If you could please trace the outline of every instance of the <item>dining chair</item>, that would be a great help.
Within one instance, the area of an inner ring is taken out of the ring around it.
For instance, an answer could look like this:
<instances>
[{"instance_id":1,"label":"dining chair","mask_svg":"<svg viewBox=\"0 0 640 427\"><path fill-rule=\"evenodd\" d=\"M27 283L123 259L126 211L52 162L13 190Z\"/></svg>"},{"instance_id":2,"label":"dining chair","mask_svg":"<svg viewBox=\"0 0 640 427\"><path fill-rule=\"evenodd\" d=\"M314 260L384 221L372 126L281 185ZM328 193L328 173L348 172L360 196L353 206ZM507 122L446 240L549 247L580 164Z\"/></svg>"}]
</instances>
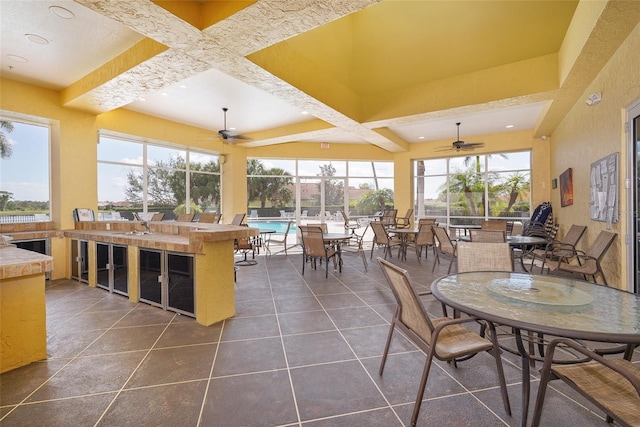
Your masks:
<instances>
[{"instance_id":1,"label":"dining chair","mask_svg":"<svg viewBox=\"0 0 640 427\"><path fill-rule=\"evenodd\" d=\"M284 251L286 256L288 256L287 251L288 247L287 244L287 240L293 221L288 221L287 226L283 234L277 233L273 234L269 234L269 236L266 242L267 253L272 255L277 254ZM271 250L271 244L279 244L283 245L283 249L277 252L273 253ZM294 245L288 246L290 247Z\"/></svg>"},{"instance_id":2,"label":"dining chair","mask_svg":"<svg viewBox=\"0 0 640 427\"><path fill-rule=\"evenodd\" d=\"M489 322L483 322L471 317L467 317L454 319L449 317L431 318L427 312L411 282L408 272L389 262L378 257L378 261L396 300L396 306L390 326L379 370L379 375L383 373L394 331L397 328L419 348L427 356L422 373L411 419L411 426L415 426L418 418L422 400L427 384L430 369L434 358L443 361L451 362L455 368L456 362L481 352L486 351L494 357L505 411L510 415L511 411L499 346L494 326ZM462 324L476 322L482 324L490 338L485 338L467 328Z\"/></svg>"},{"instance_id":3,"label":"dining chair","mask_svg":"<svg viewBox=\"0 0 640 427\"><path fill-rule=\"evenodd\" d=\"M221 216L220 214L214 213L208 212L210 213L201 213L199 216L198 222L203 223L218 223Z\"/></svg>"},{"instance_id":4,"label":"dining chair","mask_svg":"<svg viewBox=\"0 0 640 427\"><path fill-rule=\"evenodd\" d=\"M428 256L429 247L431 247L434 253L434 257L438 258L438 253L436 249L436 245L432 229L432 223L421 223L419 226L418 232L413 240L408 241L407 246L415 249L418 262L421 266L422 249L425 248L425 260L427 260ZM436 262L434 259L434 263Z\"/></svg>"},{"instance_id":5,"label":"dining chair","mask_svg":"<svg viewBox=\"0 0 640 427\"><path fill-rule=\"evenodd\" d=\"M336 261L337 250L335 248L326 246L323 239L323 232L321 228L317 226L300 226L303 245L303 258L302 275L304 275L305 267L307 261L311 261L313 268L317 268L316 260L326 261L325 270L325 278L328 278L328 269L329 259L333 259L335 267Z\"/></svg>"},{"instance_id":6,"label":"dining chair","mask_svg":"<svg viewBox=\"0 0 640 427\"><path fill-rule=\"evenodd\" d=\"M386 210L383 210L382 215L380 218L380 222L386 227L395 227L396 223L397 211L397 209L390 209Z\"/></svg>"},{"instance_id":7,"label":"dining chair","mask_svg":"<svg viewBox=\"0 0 640 427\"><path fill-rule=\"evenodd\" d=\"M487 229L469 229L470 240L473 242L492 242L496 243L505 242L505 231L501 230Z\"/></svg>"},{"instance_id":8,"label":"dining chair","mask_svg":"<svg viewBox=\"0 0 640 427\"><path fill-rule=\"evenodd\" d=\"M237 254L239 252L245 255L243 259L235 262L236 265L248 266L257 264L257 261L255 259L255 253L257 246L255 243L255 240L253 236L247 237L235 239L234 244L234 248ZM247 257L248 253L252 253L252 259L249 260Z\"/></svg>"},{"instance_id":9,"label":"dining chair","mask_svg":"<svg viewBox=\"0 0 640 427\"><path fill-rule=\"evenodd\" d=\"M323 233L328 233L328 227L327 223L307 223L306 225L308 226L319 227L321 228Z\"/></svg>"},{"instance_id":10,"label":"dining chair","mask_svg":"<svg viewBox=\"0 0 640 427\"><path fill-rule=\"evenodd\" d=\"M348 232L352 232L356 229L360 227L360 223L358 221L352 220L350 218L348 214L343 210L340 211L344 221L344 229Z\"/></svg>"},{"instance_id":11,"label":"dining chair","mask_svg":"<svg viewBox=\"0 0 640 427\"><path fill-rule=\"evenodd\" d=\"M176 219L176 221L181 222L191 222L193 219L195 215L194 213L185 213L183 214L179 214Z\"/></svg>"},{"instance_id":12,"label":"dining chair","mask_svg":"<svg viewBox=\"0 0 640 427\"><path fill-rule=\"evenodd\" d=\"M600 263L601 260L615 239L616 234L605 230L602 230L591 245L586 252L575 250L568 254L563 253L564 249L560 249L550 255L557 258L557 263L547 263L549 272L557 270L567 272L573 274L581 274L586 281L589 275L597 283L596 275L600 274L605 285L608 286L608 284ZM570 263L573 261L578 263Z\"/></svg>"},{"instance_id":13,"label":"dining chair","mask_svg":"<svg viewBox=\"0 0 640 427\"><path fill-rule=\"evenodd\" d=\"M352 230L352 237L348 243L348 244L341 245L341 253L351 253L360 254L362 258L365 271L368 271L368 264L366 260L366 256L363 247L363 240L364 236L368 230L369 224L367 224L363 232L359 234Z\"/></svg>"},{"instance_id":14,"label":"dining chair","mask_svg":"<svg viewBox=\"0 0 640 427\"><path fill-rule=\"evenodd\" d=\"M557 261L557 256L571 256L576 249L576 245L584 234L587 227L573 224L565 235L562 240L553 240L546 245L544 249L534 249L527 254L532 258L530 270L531 272L536 261L541 261L540 269L540 273L542 273L546 264L550 261Z\"/></svg>"},{"instance_id":15,"label":"dining chair","mask_svg":"<svg viewBox=\"0 0 640 427\"><path fill-rule=\"evenodd\" d=\"M246 215L246 213L237 213L239 214L235 214L233 219L232 220L231 225L242 225L243 222Z\"/></svg>"},{"instance_id":16,"label":"dining chair","mask_svg":"<svg viewBox=\"0 0 640 427\"><path fill-rule=\"evenodd\" d=\"M549 343L545 357L532 420L532 427L539 427L547 388L549 380L560 379L596 406L607 414L607 423L613 421L623 426L640 426L640 366L624 359L610 358L604 358L577 342L564 338L556 338ZM589 360L584 362L571 364L554 364L554 355L560 344L586 356Z\"/></svg>"},{"instance_id":17,"label":"dining chair","mask_svg":"<svg viewBox=\"0 0 640 427\"><path fill-rule=\"evenodd\" d=\"M408 209L404 217L397 217L395 221L396 222L395 227L398 228L410 228L412 224L413 209Z\"/></svg>"},{"instance_id":18,"label":"dining chair","mask_svg":"<svg viewBox=\"0 0 640 427\"><path fill-rule=\"evenodd\" d=\"M485 242L468 242L460 241L457 245L457 269L458 273L477 271L496 271L513 272L514 268L511 248L508 243Z\"/></svg>"},{"instance_id":19,"label":"dining chair","mask_svg":"<svg viewBox=\"0 0 640 427\"><path fill-rule=\"evenodd\" d=\"M437 242L437 252L446 254L450 257L450 261L448 269L447 274L450 274L452 264L457 255L456 247L457 241L452 241L449 236L445 228L437 226L432 226L432 230L435 238ZM432 272L435 270L436 262L439 263L439 254L432 268Z\"/></svg>"},{"instance_id":20,"label":"dining chair","mask_svg":"<svg viewBox=\"0 0 640 427\"><path fill-rule=\"evenodd\" d=\"M436 219L434 218L420 218L418 221L418 225L426 224L435 225L436 223Z\"/></svg>"},{"instance_id":21,"label":"dining chair","mask_svg":"<svg viewBox=\"0 0 640 427\"><path fill-rule=\"evenodd\" d=\"M386 259L388 254L392 256L391 249L394 247L401 248L402 242L399 238L394 236L390 236L388 232L383 223L379 221L375 221L370 224L374 233L374 238L372 244L370 259L372 259L373 253L376 246L382 246L384 249L384 258Z\"/></svg>"},{"instance_id":22,"label":"dining chair","mask_svg":"<svg viewBox=\"0 0 640 427\"><path fill-rule=\"evenodd\" d=\"M505 220L484 220L481 224L481 229L486 230L496 230L503 231L506 235L507 231L507 221Z\"/></svg>"}]
</instances>

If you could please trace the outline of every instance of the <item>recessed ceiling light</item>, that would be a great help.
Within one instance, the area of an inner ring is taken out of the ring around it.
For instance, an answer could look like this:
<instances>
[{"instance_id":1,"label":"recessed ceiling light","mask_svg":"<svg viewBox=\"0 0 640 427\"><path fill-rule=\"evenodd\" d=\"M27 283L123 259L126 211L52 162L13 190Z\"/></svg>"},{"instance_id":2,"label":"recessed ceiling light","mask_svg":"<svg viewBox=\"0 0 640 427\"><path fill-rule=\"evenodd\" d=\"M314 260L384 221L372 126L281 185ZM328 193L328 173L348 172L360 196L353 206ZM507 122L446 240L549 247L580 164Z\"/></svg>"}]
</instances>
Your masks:
<instances>
[{"instance_id":1,"label":"recessed ceiling light","mask_svg":"<svg viewBox=\"0 0 640 427\"><path fill-rule=\"evenodd\" d=\"M301 114L305 115L310 114L306 111L302 111Z\"/></svg>"},{"instance_id":2,"label":"recessed ceiling light","mask_svg":"<svg viewBox=\"0 0 640 427\"><path fill-rule=\"evenodd\" d=\"M179 87L183 89L186 88L187 88L187 86L183 84L179 86Z\"/></svg>"},{"instance_id":3,"label":"recessed ceiling light","mask_svg":"<svg viewBox=\"0 0 640 427\"><path fill-rule=\"evenodd\" d=\"M28 59L25 58L17 55L10 54L6 57L16 62L22 63L26 63L29 62Z\"/></svg>"},{"instance_id":4,"label":"recessed ceiling light","mask_svg":"<svg viewBox=\"0 0 640 427\"><path fill-rule=\"evenodd\" d=\"M234 127L229 127L229 130L236 130L236 128Z\"/></svg>"},{"instance_id":5,"label":"recessed ceiling light","mask_svg":"<svg viewBox=\"0 0 640 427\"><path fill-rule=\"evenodd\" d=\"M511 129L509 128L514 128L514 125L506 125L506 128Z\"/></svg>"},{"instance_id":6,"label":"recessed ceiling light","mask_svg":"<svg viewBox=\"0 0 640 427\"><path fill-rule=\"evenodd\" d=\"M161 95L164 96L168 96L168 93L164 92L162 92Z\"/></svg>"},{"instance_id":7,"label":"recessed ceiling light","mask_svg":"<svg viewBox=\"0 0 640 427\"><path fill-rule=\"evenodd\" d=\"M25 38L30 41L34 43L44 45L49 44L48 40L40 36L33 34L25 34Z\"/></svg>"},{"instance_id":8,"label":"recessed ceiling light","mask_svg":"<svg viewBox=\"0 0 640 427\"><path fill-rule=\"evenodd\" d=\"M75 16L73 12L69 11L69 10L59 6L50 6L49 9L51 13L61 18L66 19L73 19Z\"/></svg>"},{"instance_id":9,"label":"recessed ceiling light","mask_svg":"<svg viewBox=\"0 0 640 427\"><path fill-rule=\"evenodd\" d=\"M424 136L420 136L418 139L422 140L426 138Z\"/></svg>"},{"instance_id":10,"label":"recessed ceiling light","mask_svg":"<svg viewBox=\"0 0 640 427\"><path fill-rule=\"evenodd\" d=\"M140 97L138 98L139 100L144 102L146 99L144 97Z\"/></svg>"}]
</instances>

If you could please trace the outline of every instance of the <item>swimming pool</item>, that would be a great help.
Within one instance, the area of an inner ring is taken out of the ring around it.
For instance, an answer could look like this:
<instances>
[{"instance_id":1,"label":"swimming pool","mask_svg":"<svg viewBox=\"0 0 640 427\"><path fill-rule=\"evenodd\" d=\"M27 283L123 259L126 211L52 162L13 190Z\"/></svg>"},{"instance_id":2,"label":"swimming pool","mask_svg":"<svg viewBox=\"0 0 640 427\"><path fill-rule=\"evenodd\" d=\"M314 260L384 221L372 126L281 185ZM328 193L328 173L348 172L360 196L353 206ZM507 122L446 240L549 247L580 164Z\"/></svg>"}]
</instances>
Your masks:
<instances>
[{"instance_id":1,"label":"swimming pool","mask_svg":"<svg viewBox=\"0 0 640 427\"><path fill-rule=\"evenodd\" d=\"M248 220L247 223L249 227L264 229L271 229L276 230L276 233L280 233L284 234L287 228L288 221L276 220L260 220L256 221L252 220ZM291 226L290 232L295 232L296 225L293 222Z\"/></svg>"}]
</instances>

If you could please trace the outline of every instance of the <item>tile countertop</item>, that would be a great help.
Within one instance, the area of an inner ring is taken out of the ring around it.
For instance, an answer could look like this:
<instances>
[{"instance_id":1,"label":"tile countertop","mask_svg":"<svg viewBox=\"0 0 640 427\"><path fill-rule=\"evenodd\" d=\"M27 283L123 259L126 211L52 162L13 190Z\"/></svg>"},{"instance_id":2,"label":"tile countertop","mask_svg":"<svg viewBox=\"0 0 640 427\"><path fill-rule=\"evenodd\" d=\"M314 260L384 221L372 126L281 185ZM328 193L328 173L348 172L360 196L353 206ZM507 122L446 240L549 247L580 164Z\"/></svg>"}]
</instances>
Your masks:
<instances>
[{"instance_id":1,"label":"tile countertop","mask_svg":"<svg viewBox=\"0 0 640 427\"><path fill-rule=\"evenodd\" d=\"M0 247L0 280L44 273L53 269L53 257L44 255L31 251L20 249L12 245L4 245Z\"/></svg>"},{"instance_id":2,"label":"tile countertop","mask_svg":"<svg viewBox=\"0 0 640 427\"><path fill-rule=\"evenodd\" d=\"M141 233L145 229L140 222L127 222L127 229L122 228L123 224L109 224L110 230L105 229L108 223L100 222L76 223L81 227L73 230L64 230L65 237L141 247L145 248L167 250L178 252L203 254L203 243L210 242L224 241L258 235L257 229L247 227L218 224L205 224L162 221L149 223L152 234ZM115 229L116 225L120 229Z\"/></svg>"}]
</instances>

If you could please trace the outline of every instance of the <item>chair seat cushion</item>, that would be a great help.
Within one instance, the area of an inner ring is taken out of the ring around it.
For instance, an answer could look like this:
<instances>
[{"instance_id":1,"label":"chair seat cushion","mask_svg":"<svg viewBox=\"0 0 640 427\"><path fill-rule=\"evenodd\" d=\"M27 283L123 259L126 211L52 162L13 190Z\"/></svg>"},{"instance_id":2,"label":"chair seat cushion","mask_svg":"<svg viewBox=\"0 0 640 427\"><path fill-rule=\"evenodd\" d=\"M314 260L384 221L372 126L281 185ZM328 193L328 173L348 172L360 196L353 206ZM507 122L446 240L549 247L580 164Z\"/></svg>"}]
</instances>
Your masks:
<instances>
[{"instance_id":1,"label":"chair seat cushion","mask_svg":"<svg viewBox=\"0 0 640 427\"><path fill-rule=\"evenodd\" d=\"M590 396L606 410L614 413L623 420L631 425L640 426L640 397L631 384L620 375L601 364L593 362L565 365L554 365L551 370L555 375L563 378L575 388L583 391ZM630 371L640 380L640 366L623 359L611 359L611 363Z\"/></svg>"}]
</instances>

